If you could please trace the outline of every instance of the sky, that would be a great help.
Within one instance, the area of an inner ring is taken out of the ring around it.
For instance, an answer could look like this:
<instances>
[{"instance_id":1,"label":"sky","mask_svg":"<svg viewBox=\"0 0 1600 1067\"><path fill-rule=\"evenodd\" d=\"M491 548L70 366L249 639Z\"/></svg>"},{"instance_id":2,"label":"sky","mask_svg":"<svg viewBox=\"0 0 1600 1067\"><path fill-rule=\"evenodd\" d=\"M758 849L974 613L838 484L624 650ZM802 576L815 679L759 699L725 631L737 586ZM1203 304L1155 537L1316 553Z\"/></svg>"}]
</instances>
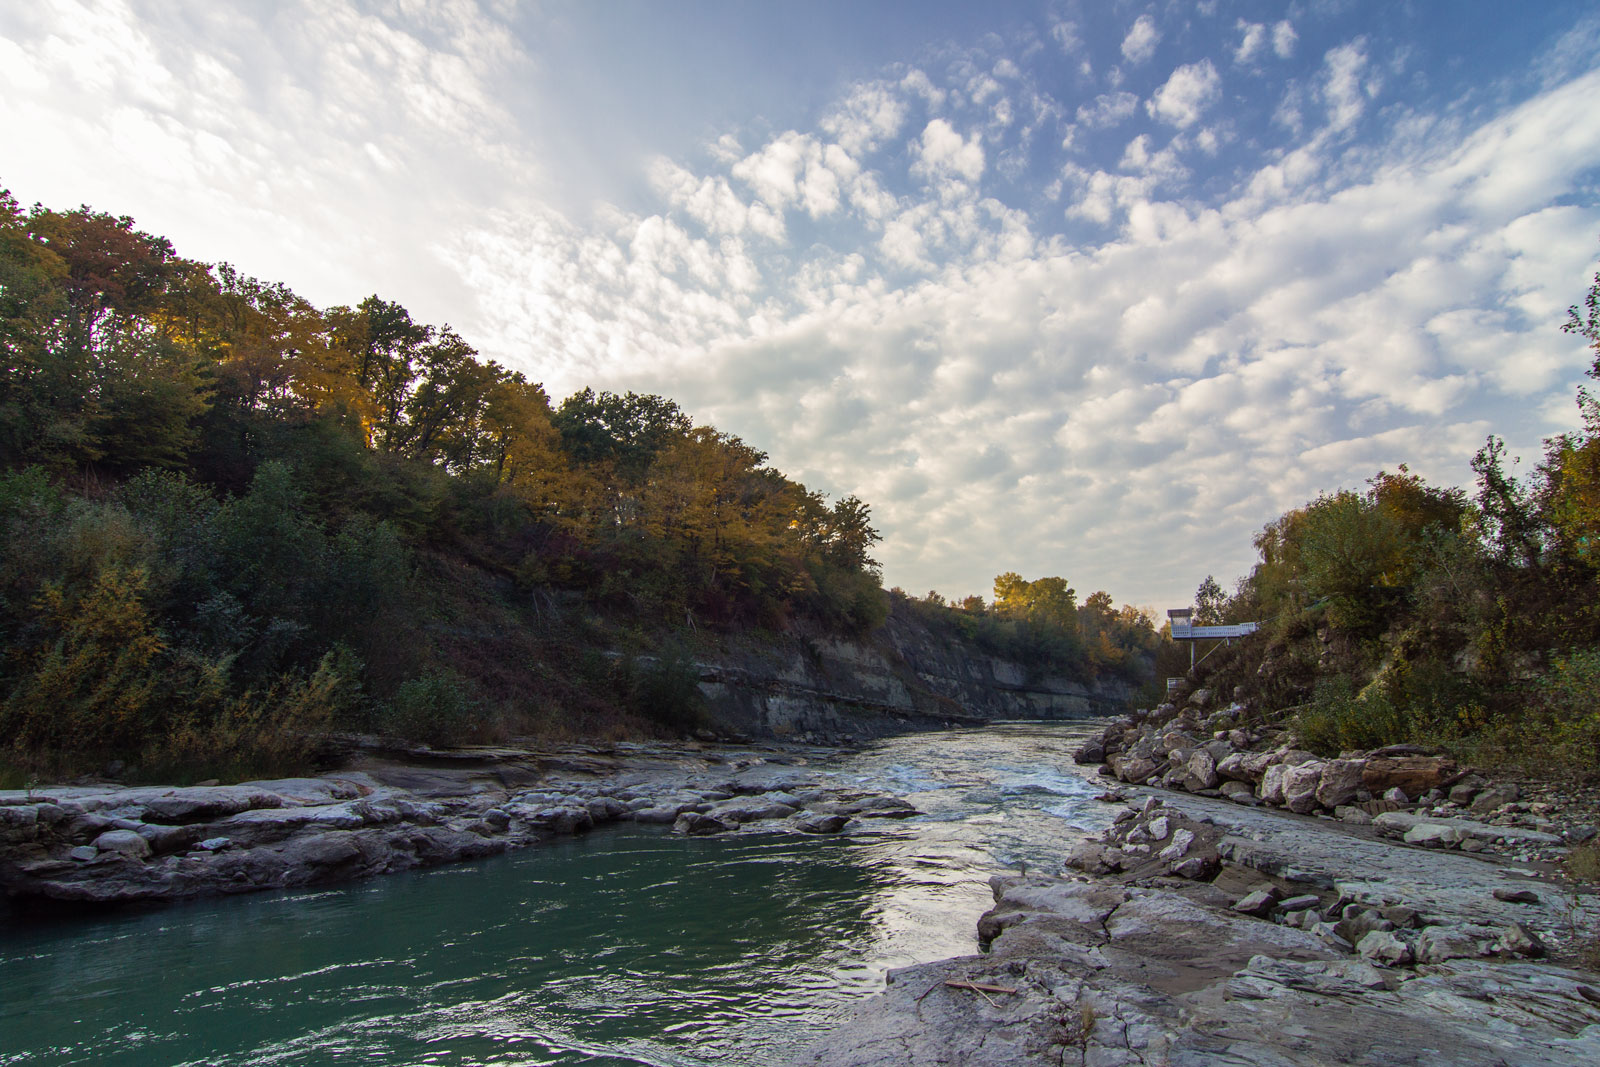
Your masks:
<instances>
[{"instance_id":1,"label":"sky","mask_svg":"<svg viewBox=\"0 0 1600 1067\"><path fill-rule=\"evenodd\" d=\"M1531 467L1549 435L1577 426L1574 393L1593 354L1559 328L1600 264L1600 18L1587 3L1410 2L1174 3L705 2L446 0L37 0L0 6L0 184L24 202L126 213L194 259L229 262L328 307L379 293L428 323L451 323L486 356L543 382L555 401L583 387L654 392L767 453L781 471L835 497L855 493L872 505L886 585L986 597L998 572L1065 576L1075 588L1158 610L1187 603L1207 573L1229 585L1255 562L1251 536L1287 509L1404 464L1436 485L1470 484L1469 459L1493 432Z\"/></svg>"}]
</instances>

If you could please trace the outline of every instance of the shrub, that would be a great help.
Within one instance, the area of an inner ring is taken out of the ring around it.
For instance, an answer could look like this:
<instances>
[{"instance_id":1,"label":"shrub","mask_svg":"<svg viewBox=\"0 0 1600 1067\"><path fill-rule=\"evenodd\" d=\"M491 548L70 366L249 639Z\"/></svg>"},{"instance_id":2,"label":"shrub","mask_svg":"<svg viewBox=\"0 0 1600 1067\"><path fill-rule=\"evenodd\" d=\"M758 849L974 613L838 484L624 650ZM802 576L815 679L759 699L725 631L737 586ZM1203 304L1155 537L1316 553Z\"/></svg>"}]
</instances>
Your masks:
<instances>
[{"instance_id":1,"label":"shrub","mask_svg":"<svg viewBox=\"0 0 1600 1067\"><path fill-rule=\"evenodd\" d=\"M463 679L452 671L430 671L402 684L379 717L377 725L381 731L411 741L440 746L460 743L464 736L479 728L479 702L469 692Z\"/></svg>"}]
</instances>

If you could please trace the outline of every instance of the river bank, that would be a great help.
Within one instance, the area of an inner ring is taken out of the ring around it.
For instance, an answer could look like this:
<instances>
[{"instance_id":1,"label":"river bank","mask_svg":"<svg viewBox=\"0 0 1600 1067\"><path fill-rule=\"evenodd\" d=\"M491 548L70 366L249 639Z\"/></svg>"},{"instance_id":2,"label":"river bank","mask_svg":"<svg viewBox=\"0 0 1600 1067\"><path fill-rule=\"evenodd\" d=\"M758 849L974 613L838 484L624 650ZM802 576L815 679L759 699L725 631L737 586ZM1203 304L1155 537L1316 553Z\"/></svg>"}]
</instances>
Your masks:
<instances>
[{"instance_id":1,"label":"river bank","mask_svg":"<svg viewBox=\"0 0 1600 1067\"><path fill-rule=\"evenodd\" d=\"M1047 871L992 879L994 906L977 923L988 951L893 972L884 993L864 1003L833 1033L790 1062L792 1067L928 1067L1081 1063L1110 1065L1585 1065L1600 1061L1600 977L1590 968L1600 906L1593 890L1561 881L1552 866L1572 845L1593 839L1592 812L1573 803L1519 802L1519 790L1423 752L1354 753L1329 761L1298 750L1285 730L1252 726L1234 707L1207 711L1204 693L1196 701L1110 722L1078 751L1083 772L1108 786L1101 799L1117 813L1101 839L1081 841Z\"/></svg>"},{"instance_id":2,"label":"river bank","mask_svg":"<svg viewBox=\"0 0 1600 1067\"><path fill-rule=\"evenodd\" d=\"M866 820L915 815L911 805L878 791L827 788L804 768L831 751L802 747L619 744L548 749L484 748L412 753L402 760L369 753L324 776L222 785L130 787L108 783L0 793L0 886L10 897L98 904L161 901L327 884L496 855L618 822L657 824L693 835L727 832L752 824L806 834L837 834Z\"/></svg>"}]
</instances>

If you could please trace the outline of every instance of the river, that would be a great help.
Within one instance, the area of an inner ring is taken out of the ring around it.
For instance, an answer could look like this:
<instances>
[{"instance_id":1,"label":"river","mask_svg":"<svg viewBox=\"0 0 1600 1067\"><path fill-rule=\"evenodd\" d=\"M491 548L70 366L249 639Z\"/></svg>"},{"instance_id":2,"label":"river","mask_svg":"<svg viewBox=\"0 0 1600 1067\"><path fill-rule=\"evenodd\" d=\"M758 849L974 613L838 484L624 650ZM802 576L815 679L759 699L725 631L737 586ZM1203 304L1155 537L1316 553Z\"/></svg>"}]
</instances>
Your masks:
<instances>
[{"instance_id":1,"label":"river","mask_svg":"<svg viewBox=\"0 0 1600 1067\"><path fill-rule=\"evenodd\" d=\"M679 1067L770 1064L814 1038L858 998L879 990L887 969L975 951L975 920L990 904L988 876L1022 866L1055 867L1077 836L1101 829L1117 809L1091 800L1104 787L1070 760L1093 722L1013 725L895 737L807 769L907 796L925 815L836 839L760 832L690 839L631 824L481 862L401 874L321 891L284 892L83 916L8 915L0 919L0 1065L23 1065L567 1065Z\"/></svg>"}]
</instances>

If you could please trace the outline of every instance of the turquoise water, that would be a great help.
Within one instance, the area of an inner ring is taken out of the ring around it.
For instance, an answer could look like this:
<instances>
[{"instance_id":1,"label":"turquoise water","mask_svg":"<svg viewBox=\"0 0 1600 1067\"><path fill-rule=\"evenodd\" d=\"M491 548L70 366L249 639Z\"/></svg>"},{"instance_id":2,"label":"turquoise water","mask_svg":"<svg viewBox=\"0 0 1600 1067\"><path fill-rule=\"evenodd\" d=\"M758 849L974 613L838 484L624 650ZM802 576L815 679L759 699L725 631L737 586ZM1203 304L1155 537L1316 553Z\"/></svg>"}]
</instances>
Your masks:
<instances>
[{"instance_id":1,"label":"turquoise water","mask_svg":"<svg viewBox=\"0 0 1600 1067\"><path fill-rule=\"evenodd\" d=\"M1023 862L1053 864L1079 831L1097 828L1104 818L1088 796L1100 789L1063 760L1082 728L1000 727L894 739L828 767L839 779L906 792L928 815L841 839L760 833L686 840L654 827L621 827L492 860L394 876L329 890L259 895L68 919L16 913L0 921L0 1065L422 1064L763 1065L806 1043L856 999L880 989L886 968L974 951L974 922L989 902L988 875Z\"/></svg>"}]
</instances>

